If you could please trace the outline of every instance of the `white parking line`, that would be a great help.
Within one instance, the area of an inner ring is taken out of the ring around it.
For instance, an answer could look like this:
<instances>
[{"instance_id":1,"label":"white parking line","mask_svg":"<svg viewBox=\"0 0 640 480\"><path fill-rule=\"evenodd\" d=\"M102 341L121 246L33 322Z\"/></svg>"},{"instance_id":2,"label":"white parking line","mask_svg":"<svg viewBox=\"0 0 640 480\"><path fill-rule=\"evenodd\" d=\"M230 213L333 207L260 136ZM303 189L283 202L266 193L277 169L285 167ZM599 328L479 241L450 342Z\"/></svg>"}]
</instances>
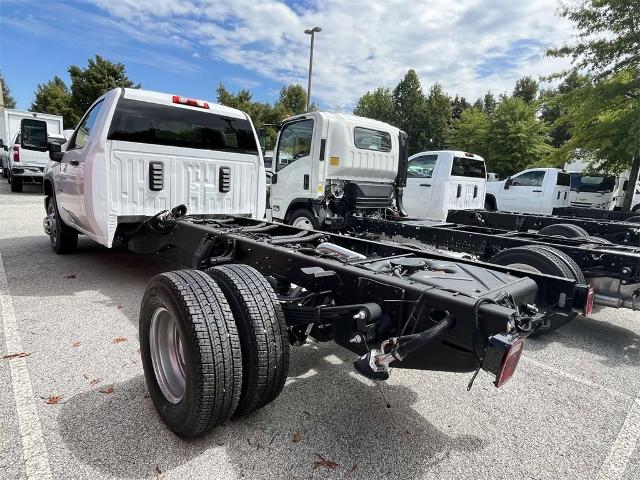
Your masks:
<instances>
[{"instance_id":1,"label":"white parking line","mask_svg":"<svg viewBox=\"0 0 640 480\"><path fill-rule=\"evenodd\" d=\"M639 395L634 401L631 409L608 455L599 472L598 479L605 480L618 480L623 478L626 468L640 441L640 392Z\"/></svg>"},{"instance_id":2,"label":"white parking line","mask_svg":"<svg viewBox=\"0 0 640 480\"><path fill-rule=\"evenodd\" d=\"M9 361L12 384L22 444L22 450L26 473L28 479L51 479L52 475L46 445L43 437L41 424L37 413L31 381L25 358L14 358ZM16 319L15 313L1 254L0 255L0 315L4 328L5 341L8 354L23 352Z\"/></svg>"}]
</instances>

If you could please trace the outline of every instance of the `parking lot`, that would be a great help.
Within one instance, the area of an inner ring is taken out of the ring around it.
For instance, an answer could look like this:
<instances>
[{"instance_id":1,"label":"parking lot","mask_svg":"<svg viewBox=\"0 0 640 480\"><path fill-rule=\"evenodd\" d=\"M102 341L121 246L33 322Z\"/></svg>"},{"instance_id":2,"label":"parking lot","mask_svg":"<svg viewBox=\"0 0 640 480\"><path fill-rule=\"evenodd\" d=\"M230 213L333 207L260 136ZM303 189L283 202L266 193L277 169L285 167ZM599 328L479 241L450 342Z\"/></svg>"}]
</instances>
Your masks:
<instances>
[{"instance_id":1,"label":"parking lot","mask_svg":"<svg viewBox=\"0 0 640 480\"><path fill-rule=\"evenodd\" d=\"M38 186L26 186L23 194L12 194L3 178L0 184L0 309L2 325L0 336L0 470L2 478L367 478L439 478L640 479L640 313L606 308L590 318L581 318L551 335L530 339L515 377L501 389L494 388L488 375L480 374L471 393L466 390L470 375L395 370L382 388L355 374L351 364L353 355L332 344L310 344L292 351L290 377L280 398L249 417L231 421L203 439L185 442L164 428L148 397L138 351L137 326L140 301L147 281L155 274L179 267L157 256L144 257L101 247L82 237L76 255L55 256L42 229L42 195Z\"/></svg>"}]
</instances>

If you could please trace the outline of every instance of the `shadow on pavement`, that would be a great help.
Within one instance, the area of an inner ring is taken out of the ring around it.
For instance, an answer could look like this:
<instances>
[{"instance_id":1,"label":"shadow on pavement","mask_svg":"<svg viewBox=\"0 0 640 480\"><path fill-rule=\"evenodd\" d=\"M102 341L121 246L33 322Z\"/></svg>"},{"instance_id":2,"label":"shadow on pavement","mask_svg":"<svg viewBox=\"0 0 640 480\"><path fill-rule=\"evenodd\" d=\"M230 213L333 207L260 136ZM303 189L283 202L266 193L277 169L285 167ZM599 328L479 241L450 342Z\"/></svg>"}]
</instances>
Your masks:
<instances>
[{"instance_id":1,"label":"shadow on pavement","mask_svg":"<svg viewBox=\"0 0 640 480\"><path fill-rule=\"evenodd\" d=\"M263 409L245 418L234 419L205 437L194 441L182 441L163 426L148 397L143 377L139 376L125 383L115 384L113 394L105 395L94 391L77 395L65 401L58 416L60 434L69 449L77 458L102 474L124 478L150 477L158 466L162 472L169 472L200 455L213 455L229 462L240 478L303 478L316 474L355 478L415 478L444 459L453 451L476 451L485 447L483 441L473 436L450 437L437 429L410 406L417 401L417 393L401 385L388 385L386 394L393 407L386 409L377 388L352 377L349 354L332 345L324 344L294 349L292 356L292 377L278 399ZM339 464L333 469L313 468L318 454ZM204 472L213 479L222 472L210 471ZM295 432L299 434L300 442L291 441ZM331 355L332 363L321 358ZM336 358L345 363L335 365ZM208 465L217 463L209 458Z\"/></svg>"}]
</instances>

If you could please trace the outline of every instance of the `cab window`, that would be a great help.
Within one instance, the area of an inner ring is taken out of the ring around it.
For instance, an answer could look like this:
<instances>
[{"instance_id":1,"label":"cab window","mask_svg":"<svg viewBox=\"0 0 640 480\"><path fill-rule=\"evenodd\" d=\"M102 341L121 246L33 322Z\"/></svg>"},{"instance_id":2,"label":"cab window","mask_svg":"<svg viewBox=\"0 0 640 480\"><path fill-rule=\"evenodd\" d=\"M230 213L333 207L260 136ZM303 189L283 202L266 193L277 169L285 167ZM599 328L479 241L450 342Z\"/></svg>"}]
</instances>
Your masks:
<instances>
[{"instance_id":1,"label":"cab window","mask_svg":"<svg viewBox=\"0 0 640 480\"><path fill-rule=\"evenodd\" d=\"M92 130L103 105L104 105L104 100L102 100L94 106L85 116L79 125L70 143L68 150L84 148L87 144Z\"/></svg>"},{"instance_id":2,"label":"cab window","mask_svg":"<svg viewBox=\"0 0 640 480\"><path fill-rule=\"evenodd\" d=\"M432 178L434 168L437 161L437 155L424 155L422 156L416 157L410 160L408 165L407 176L410 178Z\"/></svg>"},{"instance_id":3,"label":"cab window","mask_svg":"<svg viewBox=\"0 0 640 480\"><path fill-rule=\"evenodd\" d=\"M354 143L357 148L362 149L386 152L390 152L392 145L390 133L381 131L360 127L355 127L354 132Z\"/></svg>"},{"instance_id":4,"label":"cab window","mask_svg":"<svg viewBox=\"0 0 640 480\"><path fill-rule=\"evenodd\" d=\"M512 178L512 186L519 186L542 187L546 171L529 171L517 176Z\"/></svg>"},{"instance_id":5,"label":"cab window","mask_svg":"<svg viewBox=\"0 0 640 480\"><path fill-rule=\"evenodd\" d=\"M311 148L314 123L312 119L309 119L287 124L281 129L278 145L276 164L277 170L281 169L301 158L307 157L311 152Z\"/></svg>"}]
</instances>

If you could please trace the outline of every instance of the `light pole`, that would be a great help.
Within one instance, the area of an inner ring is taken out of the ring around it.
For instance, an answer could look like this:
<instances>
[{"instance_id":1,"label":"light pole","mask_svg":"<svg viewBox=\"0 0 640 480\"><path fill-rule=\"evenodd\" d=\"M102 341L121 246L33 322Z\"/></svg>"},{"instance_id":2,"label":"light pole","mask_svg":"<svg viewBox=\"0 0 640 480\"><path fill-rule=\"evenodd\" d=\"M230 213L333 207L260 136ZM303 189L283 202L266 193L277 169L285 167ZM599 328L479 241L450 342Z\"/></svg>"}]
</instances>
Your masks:
<instances>
[{"instance_id":1,"label":"light pole","mask_svg":"<svg viewBox=\"0 0 640 480\"><path fill-rule=\"evenodd\" d=\"M308 76L307 100L306 105L306 111L308 112L310 108L311 87L312 67L313 58L314 38L315 33L322 31L322 28L318 26L313 27L313 28L305 30L305 34L309 35L311 36L309 65Z\"/></svg>"}]
</instances>

